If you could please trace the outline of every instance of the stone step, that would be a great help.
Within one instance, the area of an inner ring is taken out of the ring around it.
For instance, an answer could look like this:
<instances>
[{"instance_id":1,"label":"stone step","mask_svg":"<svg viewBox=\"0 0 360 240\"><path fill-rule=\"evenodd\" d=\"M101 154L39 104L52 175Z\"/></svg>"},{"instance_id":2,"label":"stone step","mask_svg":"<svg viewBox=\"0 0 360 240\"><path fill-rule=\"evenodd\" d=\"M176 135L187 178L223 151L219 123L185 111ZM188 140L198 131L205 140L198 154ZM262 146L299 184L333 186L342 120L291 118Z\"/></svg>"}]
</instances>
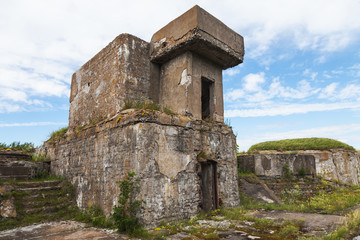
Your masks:
<instances>
[{"instance_id":1,"label":"stone step","mask_svg":"<svg viewBox=\"0 0 360 240\"><path fill-rule=\"evenodd\" d=\"M16 191L19 192L27 192L32 194L41 192L45 192L53 190L58 190L62 188L61 186L50 186L46 187L45 185L45 187L41 186L42 187L35 187L29 188L31 187L23 188L17 188Z\"/></svg>"},{"instance_id":2,"label":"stone step","mask_svg":"<svg viewBox=\"0 0 360 240\"><path fill-rule=\"evenodd\" d=\"M30 154L26 154L17 152L11 152L5 151L7 152L0 152L0 161L12 160L23 161L28 161L32 159L32 156Z\"/></svg>"},{"instance_id":3,"label":"stone step","mask_svg":"<svg viewBox=\"0 0 360 240\"><path fill-rule=\"evenodd\" d=\"M46 205L38 207L28 208L23 209L25 210L19 211L20 214L36 214L41 213L48 214L56 212L64 208L66 208L71 205L72 202L64 202L60 204L55 205L57 206L51 205Z\"/></svg>"},{"instance_id":4,"label":"stone step","mask_svg":"<svg viewBox=\"0 0 360 240\"><path fill-rule=\"evenodd\" d=\"M51 180L47 181L37 181L19 182L13 184L18 188L25 189L35 188L46 187L60 186L59 185L64 181L59 180Z\"/></svg>"},{"instance_id":5,"label":"stone step","mask_svg":"<svg viewBox=\"0 0 360 240\"><path fill-rule=\"evenodd\" d=\"M36 201L38 199L52 198L57 197L61 197L61 196L63 193L56 190L57 191L41 192L36 194L32 194L24 195L22 198L23 200L28 201Z\"/></svg>"},{"instance_id":6,"label":"stone step","mask_svg":"<svg viewBox=\"0 0 360 240\"><path fill-rule=\"evenodd\" d=\"M18 216L20 219L26 215L31 214L47 217L44 215L50 216L59 212L63 212L75 205L75 200L71 189L66 181L52 180L54 181L21 182L12 183L10 182L0 184L3 189L6 193L11 194L11 198L10 198L12 209L12 214L1 215L1 217ZM0 210L2 203L0 198Z\"/></svg>"},{"instance_id":7,"label":"stone step","mask_svg":"<svg viewBox=\"0 0 360 240\"><path fill-rule=\"evenodd\" d=\"M69 204L69 198L65 196L61 197L51 198L49 198L33 199L35 200L29 201L23 201L22 206L23 208L28 210L33 209L38 209L43 207L52 206L56 206L54 207L64 204Z\"/></svg>"}]
</instances>

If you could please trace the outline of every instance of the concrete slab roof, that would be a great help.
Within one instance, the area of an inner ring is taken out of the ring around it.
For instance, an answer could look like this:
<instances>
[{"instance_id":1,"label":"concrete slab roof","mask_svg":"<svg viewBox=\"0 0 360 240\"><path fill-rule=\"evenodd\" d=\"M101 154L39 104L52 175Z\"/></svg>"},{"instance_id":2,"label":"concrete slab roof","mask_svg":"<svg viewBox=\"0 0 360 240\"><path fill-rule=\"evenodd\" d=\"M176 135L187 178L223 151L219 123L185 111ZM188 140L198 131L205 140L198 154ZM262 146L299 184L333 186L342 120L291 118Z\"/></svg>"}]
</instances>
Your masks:
<instances>
[{"instance_id":1,"label":"concrete slab roof","mask_svg":"<svg viewBox=\"0 0 360 240\"><path fill-rule=\"evenodd\" d=\"M187 51L193 51L209 59L219 65L224 69L235 66L242 63L244 54L244 44L243 37L228 27L219 20L203 9L196 5L192 8L168 24L153 35L150 44L150 55L151 61L158 63L163 63Z\"/></svg>"}]
</instances>

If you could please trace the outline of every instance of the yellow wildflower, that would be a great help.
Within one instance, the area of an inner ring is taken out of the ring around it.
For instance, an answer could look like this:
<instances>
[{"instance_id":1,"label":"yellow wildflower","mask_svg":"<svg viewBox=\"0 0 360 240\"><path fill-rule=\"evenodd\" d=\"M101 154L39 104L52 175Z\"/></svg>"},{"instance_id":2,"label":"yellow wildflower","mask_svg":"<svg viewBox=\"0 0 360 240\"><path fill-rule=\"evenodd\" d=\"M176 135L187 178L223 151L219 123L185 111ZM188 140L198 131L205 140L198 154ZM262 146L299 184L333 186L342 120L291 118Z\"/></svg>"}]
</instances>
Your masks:
<instances>
[{"instance_id":1,"label":"yellow wildflower","mask_svg":"<svg viewBox=\"0 0 360 240\"><path fill-rule=\"evenodd\" d=\"M158 231L160 230L160 228L156 228L153 230Z\"/></svg>"}]
</instances>

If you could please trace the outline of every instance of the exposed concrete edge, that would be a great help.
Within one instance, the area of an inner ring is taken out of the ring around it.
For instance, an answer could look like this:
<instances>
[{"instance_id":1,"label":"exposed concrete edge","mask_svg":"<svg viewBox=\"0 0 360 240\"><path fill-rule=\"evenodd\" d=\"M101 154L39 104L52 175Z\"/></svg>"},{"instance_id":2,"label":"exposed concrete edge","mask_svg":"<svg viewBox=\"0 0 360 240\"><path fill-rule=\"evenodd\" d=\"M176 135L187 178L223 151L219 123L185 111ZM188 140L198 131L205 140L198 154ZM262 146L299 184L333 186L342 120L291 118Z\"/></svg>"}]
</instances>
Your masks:
<instances>
[{"instance_id":1,"label":"exposed concrete edge","mask_svg":"<svg viewBox=\"0 0 360 240\"><path fill-rule=\"evenodd\" d=\"M142 110L124 111L119 113L111 117L94 124L84 127L80 130L76 129L69 129L67 133L59 142L54 142L51 138L44 143L49 144L53 143L56 144L68 141L72 139L82 138L85 135L97 133L110 128L123 128L132 125L147 123L152 123L161 125L165 126L182 127L189 129L197 130L203 132L212 131L216 131L220 128L223 129L227 129L225 135L232 133L232 129L223 123L219 122L209 122L188 117L180 115L170 115L159 111L155 111L151 110L141 109Z\"/></svg>"}]
</instances>

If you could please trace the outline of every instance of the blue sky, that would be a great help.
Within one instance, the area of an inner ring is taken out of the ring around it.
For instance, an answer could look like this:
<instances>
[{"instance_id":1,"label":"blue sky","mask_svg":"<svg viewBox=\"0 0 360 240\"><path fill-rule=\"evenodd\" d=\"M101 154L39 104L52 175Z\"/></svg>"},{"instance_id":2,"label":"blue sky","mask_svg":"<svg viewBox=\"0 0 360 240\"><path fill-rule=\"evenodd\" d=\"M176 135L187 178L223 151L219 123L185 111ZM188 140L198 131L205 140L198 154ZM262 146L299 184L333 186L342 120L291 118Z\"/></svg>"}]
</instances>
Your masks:
<instances>
[{"instance_id":1,"label":"blue sky","mask_svg":"<svg viewBox=\"0 0 360 240\"><path fill-rule=\"evenodd\" d=\"M246 150L253 144L264 141L304 137L326 137L343 141L360 150L360 0L308 0L296 1L276 0L232 1L228 0L216 1L164 1L160 0L146 1L135 0L131 1L53 0L14 0L10 1L0 0L0 142L10 143L14 141L32 142L39 146L46 140L51 132L67 125L71 74L121 33L131 33L149 42L153 33L196 4L212 14L244 37L245 45L244 63L223 72L224 87L225 115L233 127L241 150Z\"/></svg>"}]
</instances>

